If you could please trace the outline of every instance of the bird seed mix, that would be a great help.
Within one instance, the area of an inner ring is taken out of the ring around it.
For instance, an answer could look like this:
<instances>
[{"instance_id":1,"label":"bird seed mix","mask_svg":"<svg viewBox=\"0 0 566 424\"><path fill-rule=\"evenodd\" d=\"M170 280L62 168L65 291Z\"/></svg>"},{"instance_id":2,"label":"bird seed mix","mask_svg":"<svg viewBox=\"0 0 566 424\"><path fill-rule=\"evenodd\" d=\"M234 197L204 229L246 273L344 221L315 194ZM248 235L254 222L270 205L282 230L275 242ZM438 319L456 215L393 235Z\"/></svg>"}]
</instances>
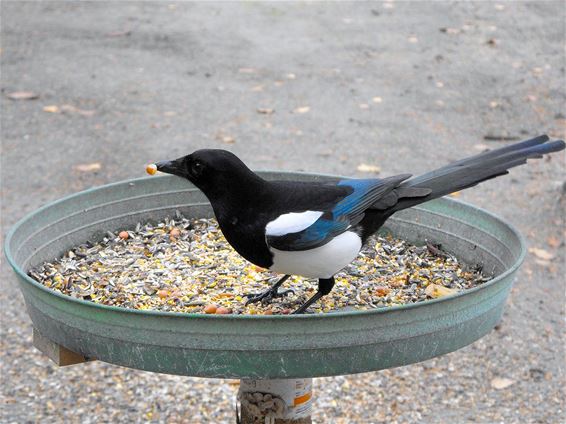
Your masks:
<instances>
[{"instance_id":1,"label":"bird seed mix","mask_svg":"<svg viewBox=\"0 0 566 424\"><path fill-rule=\"evenodd\" d=\"M267 303L246 304L246 294L254 294L265 290L281 277L246 261L228 244L214 219L186 219L178 213L176 219L168 219L156 225L139 223L134 230L123 230L116 234L110 232L98 243L86 243L70 250L63 257L30 270L29 275L47 287L73 297L101 304L135 309L208 314L288 314L295 310L317 291L317 280L293 276L283 284L279 291L293 290ZM430 244L420 247L392 237L372 236L357 258L336 276L336 283L331 293L309 308L309 313L324 313L340 310L367 310L423 301L429 299L453 294L489 281L491 277L484 275L479 267L470 267L459 263L455 257Z\"/></svg>"}]
</instances>

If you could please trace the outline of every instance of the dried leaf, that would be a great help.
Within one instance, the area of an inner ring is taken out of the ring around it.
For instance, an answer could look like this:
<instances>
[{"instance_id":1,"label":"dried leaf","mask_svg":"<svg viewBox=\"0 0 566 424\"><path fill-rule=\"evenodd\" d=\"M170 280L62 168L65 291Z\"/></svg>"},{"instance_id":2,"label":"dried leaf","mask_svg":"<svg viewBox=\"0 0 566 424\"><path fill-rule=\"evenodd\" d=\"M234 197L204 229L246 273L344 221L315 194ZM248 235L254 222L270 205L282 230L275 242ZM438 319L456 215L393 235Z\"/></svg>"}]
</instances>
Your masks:
<instances>
[{"instance_id":1,"label":"dried leaf","mask_svg":"<svg viewBox=\"0 0 566 424\"><path fill-rule=\"evenodd\" d=\"M94 162L96 163L82 164L77 165L74 167L77 171L84 172L92 172L97 171L101 169L101 164L98 162Z\"/></svg>"},{"instance_id":2,"label":"dried leaf","mask_svg":"<svg viewBox=\"0 0 566 424\"><path fill-rule=\"evenodd\" d=\"M535 259L535 263L540 266L546 268L551 266L551 262L546 260L539 259Z\"/></svg>"},{"instance_id":3,"label":"dried leaf","mask_svg":"<svg viewBox=\"0 0 566 424\"><path fill-rule=\"evenodd\" d=\"M439 29L440 31L441 32L449 34L457 34L461 31L459 29L455 28L445 27L443 27Z\"/></svg>"},{"instance_id":4,"label":"dried leaf","mask_svg":"<svg viewBox=\"0 0 566 424\"><path fill-rule=\"evenodd\" d=\"M425 291L426 295L432 298L438 298L454 294L458 292L458 290L445 287L441 285L433 284L431 284L426 287Z\"/></svg>"},{"instance_id":5,"label":"dried leaf","mask_svg":"<svg viewBox=\"0 0 566 424\"><path fill-rule=\"evenodd\" d=\"M550 236L547 238L547 242L550 247L556 248L560 246L561 242L561 241L558 237L554 236Z\"/></svg>"},{"instance_id":6,"label":"dried leaf","mask_svg":"<svg viewBox=\"0 0 566 424\"><path fill-rule=\"evenodd\" d=\"M32 92L26 91L22 91L20 92L14 92L7 94L7 97L12 100L32 100L37 99L39 98L39 94Z\"/></svg>"},{"instance_id":7,"label":"dried leaf","mask_svg":"<svg viewBox=\"0 0 566 424\"><path fill-rule=\"evenodd\" d=\"M491 387L497 390L505 389L506 388L514 384L515 382L516 381L507 378L503 378L498 377L491 379Z\"/></svg>"},{"instance_id":8,"label":"dried leaf","mask_svg":"<svg viewBox=\"0 0 566 424\"><path fill-rule=\"evenodd\" d=\"M540 248L533 247L528 249L530 253L533 253L537 258L545 261L549 261L553 259L555 255L545 250Z\"/></svg>"},{"instance_id":9,"label":"dried leaf","mask_svg":"<svg viewBox=\"0 0 566 424\"><path fill-rule=\"evenodd\" d=\"M329 157L333 155L334 152L331 150L327 150L325 151L324 151L317 153L317 156L325 157Z\"/></svg>"},{"instance_id":10,"label":"dried leaf","mask_svg":"<svg viewBox=\"0 0 566 424\"><path fill-rule=\"evenodd\" d=\"M132 32L130 31L132 30L122 30L124 31L120 31L110 32L105 35L108 37L117 37L130 36Z\"/></svg>"},{"instance_id":11,"label":"dried leaf","mask_svg":"<svg viewBox=\"0 0 566 424\"><path fill-rule=\"evenodd\" d=\"M78 109L77 112L79 115L86 116L93 116L96 112L97 111L91 110L86 110Z\"/></svg>"},{"instance_id":12,"label":"dried leaf","mask_svg":"<svg viewBox=\"0 0 566 424\"><path fill-rule=\"evenodd\" d=\"M234 144L235 142L236 141L234 137L228 136L222 136L221 139L223 143L228 144Z\"/></svg>"},{"instance_id":13,"label":"dried leaf","mask_svg":"<svg viewBox=\"0 0 566 424\"><path fill-rule=\"evenodd\" d=\"M301 114L306 113L310 111L310 107L308 106L302 106L304 107L299 107L294 110L294 113L298 113Z\"/></svg>"},{"instance_id":14,"label":"dried leaf","mask_svg":"<svg viewBox=\"0 0 566 424\"><path fill-rule=\"evenodd\" d=\"M267 114L269 115L274 113L274 109L268 108L258 108L257 111L258 113L263 114Z\"/></svg>"},{"instance_id":15,"label":"dried leaf","mask_svg":"<svg viewBox=\"0 0 566 424\"><path fill-rule=\"evenodd\" d=\"M498 134L489 133L483 136L484 140L489 141L510 141L519 140L520 138L519 136L507 134L508 133Z\"/></svg>"},{"instance_id":16,"label":"dried leaf","mask_svg":"<svg viewBox=\"0 0 566 424\"><path fill-rule=\"evenodd\" d=\"M378 174L381 170L379 166L367 164L361 163L363 164L358 165L357 169L359 172L374 173Z\"/></svg>"},{"instance_id":17,"label":"dried leaf","mask_svg":"<svg viewBox=\"0 0 566 424\"><path fill-rule=\"evenodd\" d=\"M60 108L58 106L54 105L43 106L43 111L50 113L58 113L60 112Z\"/></svg>"},{"instance_id":18,"label":"dried leaf","mask_svg":"<svg viewBox=\"0 0 566 424\"><path fill-rule=\"evenodd\" d=\"M92 116L96 113L95 112L94 110L84 110L80 109L68 104L66 104L61 106L60 110L64 113L78 114L84 116Z\"/></svg>"},{"instance_id":19,"label":"dried leaf","mask_svg":"<svg viewBox=\"0 0 566 424\"><path fill-rule=\"evenodd\" d=\"M489 148L489 146L485 144L481 143L477 144L476 143L473 147L478 150L483 151L488 150Z\"/></svg>"}]
</instances>

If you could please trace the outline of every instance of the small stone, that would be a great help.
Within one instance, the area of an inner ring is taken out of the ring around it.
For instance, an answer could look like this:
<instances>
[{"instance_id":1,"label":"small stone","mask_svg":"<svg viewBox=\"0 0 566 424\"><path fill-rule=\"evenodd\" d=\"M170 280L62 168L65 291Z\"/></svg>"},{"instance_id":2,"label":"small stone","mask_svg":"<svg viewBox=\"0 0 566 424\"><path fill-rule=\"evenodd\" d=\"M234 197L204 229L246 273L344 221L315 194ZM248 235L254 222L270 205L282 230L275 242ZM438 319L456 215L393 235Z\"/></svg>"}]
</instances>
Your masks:
<instances>
[{"instance_id":1,"label":"small stone","mask_svg":"<svg viewBox=\"0 0 566 424\"><path fill-rule=\"evenodd\" d=\"M157 293L160 298L162 299L167 298L169 294L167 290L159 290Z\"/></svg>"},{"instance_id":2,"label":"small stone","mask_svg":"<svg viewBox=\"0 0 566 424\"><path fill-rule=\"evenodd\" d=\"M126 231L121 231L119 234L119 238L123 240L125 240L129 238L129 233Z\"/></svg>"}]
</instances>

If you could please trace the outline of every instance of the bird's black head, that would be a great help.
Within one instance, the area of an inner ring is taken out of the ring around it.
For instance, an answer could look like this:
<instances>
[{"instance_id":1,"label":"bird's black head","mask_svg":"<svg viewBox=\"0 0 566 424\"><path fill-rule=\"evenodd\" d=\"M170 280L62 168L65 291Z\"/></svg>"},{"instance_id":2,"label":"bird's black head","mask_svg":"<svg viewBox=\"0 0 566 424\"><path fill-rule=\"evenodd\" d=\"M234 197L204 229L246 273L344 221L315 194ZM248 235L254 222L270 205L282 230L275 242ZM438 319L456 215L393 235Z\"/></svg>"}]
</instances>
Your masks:
<instances>
[{"instance_id":1,"label":"bird's black head","mask_svg":"<svg viewBox=\"0 0 566 424\"><path fill-rule=\"evenodd\" d=\"M193 153L171 161L164 161L156 163L157 170L166 173L172 174L187 179L204 192L207 196L222 195L225 191L233 189L237 186L261 179L254 173L236 156L232 153L225 150L217 149L204 149L198 150Z\"/></svg>"}]
</instances>

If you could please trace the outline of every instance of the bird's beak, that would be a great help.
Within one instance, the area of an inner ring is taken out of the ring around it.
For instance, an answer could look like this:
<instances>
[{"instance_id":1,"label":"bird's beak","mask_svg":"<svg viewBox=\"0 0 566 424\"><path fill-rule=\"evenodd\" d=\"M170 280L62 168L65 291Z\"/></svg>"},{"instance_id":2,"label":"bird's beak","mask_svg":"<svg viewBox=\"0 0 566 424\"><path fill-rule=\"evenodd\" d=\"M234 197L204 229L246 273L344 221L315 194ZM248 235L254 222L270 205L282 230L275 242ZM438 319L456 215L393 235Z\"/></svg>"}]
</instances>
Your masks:
<instances>
[{"instance_id":1,"label":"bird's beak","mask_svg":"<svg viewBox=\"0 0 566 424\"><path fill-rule=\"evenodd\" d=\"M170 161L162 161L155 164L158 171L178 176L185 178L187 177L186 171L183 165L182 158Z\"/></svg>"}]
</instances>

